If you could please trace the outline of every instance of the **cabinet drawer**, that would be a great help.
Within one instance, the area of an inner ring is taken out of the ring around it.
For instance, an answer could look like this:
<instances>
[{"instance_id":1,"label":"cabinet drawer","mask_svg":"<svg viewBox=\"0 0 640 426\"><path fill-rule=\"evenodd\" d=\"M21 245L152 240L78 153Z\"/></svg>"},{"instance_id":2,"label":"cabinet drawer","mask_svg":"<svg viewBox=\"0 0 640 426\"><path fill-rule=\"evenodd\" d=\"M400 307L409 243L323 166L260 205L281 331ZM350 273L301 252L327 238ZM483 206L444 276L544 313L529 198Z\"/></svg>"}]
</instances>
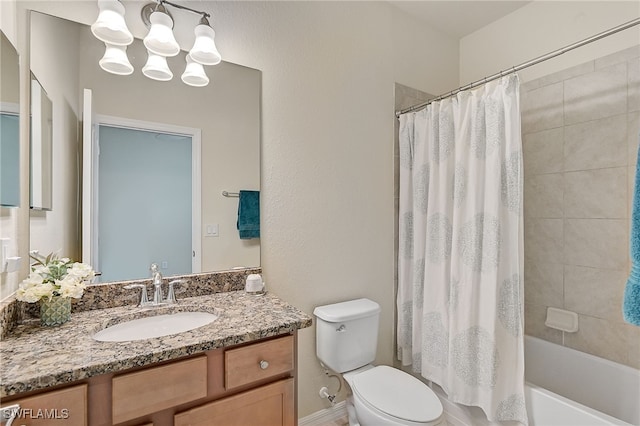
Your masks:
<instances>
[{"instance_id":1,"label":"cabinet drawer","mask_svg":"<svg viewBox=\"0 0 640 426\"><path fill-rule=\"evenodd\" d=\"M279 381L220 400L203 405L175 415L174 420L174 426L209 426L213 425L236 426L258 425L263 426L292 426L296 423L294 416L294 379L289 379Z\"/></svg>"},{"instance_id":2,"label":"cabinet drawer","mask_svg":"<svg viewBox=\"0 0 640 426\"><path fill-rule=\"evenodd\" d=\"M129 420L177 405L206 397L207 393L207 359L205 355L190 359L115 377L112 382L112 420L114 424Z\"/></svg>"},{"instance_id":3,"label":"cabinet drawer","mask_svg":"<svg viewBox=\"0 0 640 426\"><path fill-rule=\"evenodd\" d=\"M294 366L294 337L288 334L287 336L272 340L243 347L229 350L225 352L225 385L226 389L232 389L256 381L279 375L293 370Z\"/></svg>"},{"instance_id":4,"label":"cabinet drawer","mask_svg":"<svg viewBox=\"0 0 640 426\"><path fill-rule=\"evenodd\" d=\"M16 404L20 404L20 413L14 421L13 425L36 426L51 426L55 425L74 426L83 426L87 425L87 385L79 385L59 390L51 391L30 397L25 398L9 403L11 405Z\"/></svg>"}]
</instances>

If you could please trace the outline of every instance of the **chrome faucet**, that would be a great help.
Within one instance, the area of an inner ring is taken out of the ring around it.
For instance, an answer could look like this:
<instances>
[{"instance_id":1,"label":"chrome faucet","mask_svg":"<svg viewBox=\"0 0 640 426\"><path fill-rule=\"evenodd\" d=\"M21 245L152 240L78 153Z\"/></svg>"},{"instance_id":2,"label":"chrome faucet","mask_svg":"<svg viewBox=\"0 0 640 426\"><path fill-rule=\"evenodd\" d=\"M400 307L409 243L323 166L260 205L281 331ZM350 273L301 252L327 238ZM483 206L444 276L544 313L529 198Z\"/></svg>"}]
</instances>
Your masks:
<instances>
[{"instance_id":1,"label":"chrome faucet","mask_svg":"<svg viewBox=\"0 0 640 426\"><path fill-rule=\"evenodd\" d=\"M142 284L133 284L123 287L126 289L132 289L141 288L141 298L138 307L158 306L176 304L177 302L175 295L174 286L187 283L189 281L182 279L173 280L168 283L168 290L166 300L163 296L162 289L163 279L162 274L159 272L157 263L152 263L150 268L152 277L152 283L154 287L154 294L153 301L148 301L146 285Z\"/></svg>"},{"instance_id":2,"label":"chrome faucet","mask_svg":"<svg viewBox=\"0 0 640 426\"><path fill-rule=\"evenodd\" d=\"M159 272L157 263L152 263L150 267L152 278L152 282L154 286L154 291L153 304L156 305L163 303L162 287L163 279L162 274Z\"/></svg>"}]
</instances>

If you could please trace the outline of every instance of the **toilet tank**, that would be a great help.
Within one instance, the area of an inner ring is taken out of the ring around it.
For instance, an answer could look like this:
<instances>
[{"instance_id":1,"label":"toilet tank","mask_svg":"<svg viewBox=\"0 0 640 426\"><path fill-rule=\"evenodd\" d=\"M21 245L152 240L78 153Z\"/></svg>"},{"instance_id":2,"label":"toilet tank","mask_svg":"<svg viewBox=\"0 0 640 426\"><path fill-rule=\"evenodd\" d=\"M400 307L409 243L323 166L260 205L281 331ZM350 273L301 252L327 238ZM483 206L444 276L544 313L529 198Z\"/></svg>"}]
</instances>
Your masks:
<instances>
[{"instance_id":1,"label":"toilet tank","mask_svg":"<svg viewBox=\"0 0 640 426\"><path fill-rule=\"evenodd\" d=\"M376 355L380 306L376 302L363 298L354 300L316 307L313 313L317 317L316 326L316 350L317 356L322 363L333 371L340 373L353 370L373 362Z\"/></svg>"}]
</instances>

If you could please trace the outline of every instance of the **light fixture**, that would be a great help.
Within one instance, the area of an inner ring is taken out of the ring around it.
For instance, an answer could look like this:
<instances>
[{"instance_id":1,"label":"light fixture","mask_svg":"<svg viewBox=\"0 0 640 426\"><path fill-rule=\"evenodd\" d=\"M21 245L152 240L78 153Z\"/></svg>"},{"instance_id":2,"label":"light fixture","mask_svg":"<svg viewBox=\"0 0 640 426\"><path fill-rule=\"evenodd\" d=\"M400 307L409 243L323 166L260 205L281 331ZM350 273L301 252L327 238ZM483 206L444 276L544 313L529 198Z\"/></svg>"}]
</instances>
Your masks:
<instances>
[{"instance_id":1,"label":"light fixture","mask_svg":"<svg viewBox=\"0 0 640 426\"><path fill-rule=\"evenodd\" d=\"M133 73L134 69L128 59L126 52L126 46L113 45L105 42L106 47L104 55L99 62L100 67L104 70L113 74L120 75L129 75Z\"/></svg>"},{"instance_id":2,"label":"light fixture","mask_svg":"<svg viewBox=\"0 0 640 426\"><path fill-rule=\"evenodd\" d=\"M96 38L106 43L114 45L130 45L133 41L133 36L127 27L124 19L125 9L123 5L117 0L99 0L98 4L100 12L96 21L91 27L92 32Z\"/></svg>"},{"instance_id":3,"label":"light fixture","mask_svg":"<svg viewBox=\"0 0 640 426\"><path fill-rule=\"evenodd\" d=\"M193 60L188 53L186 56L186 62L187 64L184 72L181 77L182 80L185 84L196 87L201 87L205 86L209 83L209 79L204 70L203 65Z\"/></svg>"},{"instance_id":4,"label":"light fixture","mask_svg":"<svg viewBox=\"0 0 640 426\"><path fill-rule=\"evenodd\" d=\"M165 56L158 55L148 50L148 57L147 61L145 65L142 69L143 74L149 78L159 81L168 81L173 78L173 74L168 66L167 61Z\"/></svg>"},{"instance_id":5,"label":"light fixture","mask_svg":"<svg viewBox=\"0 0 640 426\"><path fill-rule=\"evenodd\" d=\"M204 65L215 65L221 62L221 56L215 45L215 32L210 25L206 16L203 16L194 31L196 38L193 46L188 55L195 61Z\"/></svg>"},{"instance_id":6,"label":"light fixture","mask_svg":"<svg viewBox=\"0 0 640 426\"><path fill-rule=\"evenodd\" d=\"M173 34L173 20L166 10L166 8L160 3L155 6L155 10L151 14L149 18L150 22L150 28L148 33L143 42L145 46L150 52L163 56L168 57L177 55L180 51L180 47Z\"/></svg>"},{"instance_id":7,"label":"light fixture","mask_svg":"<svg viewBox=\"0 0 640 426\"><path fill-rule=\"evenodd\" d=\"M186 84L198 87L205 86L210 82L202 65L215 65L221 62L222 58L215 45L215 32L209 23L210 14L164 0L157 1L144 5L141 10L141 19L150 30L142 41L148 52L148 59L142 70L143 74L149 78L160 81L167 81L173 79L173 74L168 66L166 57L178 55L181 49L173 34L174 21L166 6L167 5L201 15L201 19L195 29L195 41L190 51L186 56L186 66L181 80ZM94 35L106 44L105 54L99 62L101 68L113 74L128 75L133 72L133 67L127 57L126 46L133 42L133 37L127 28L124 18L125 8L119 0L98 0L99 12L98 18L91 28Z\"/></svg>"}]
</instances>

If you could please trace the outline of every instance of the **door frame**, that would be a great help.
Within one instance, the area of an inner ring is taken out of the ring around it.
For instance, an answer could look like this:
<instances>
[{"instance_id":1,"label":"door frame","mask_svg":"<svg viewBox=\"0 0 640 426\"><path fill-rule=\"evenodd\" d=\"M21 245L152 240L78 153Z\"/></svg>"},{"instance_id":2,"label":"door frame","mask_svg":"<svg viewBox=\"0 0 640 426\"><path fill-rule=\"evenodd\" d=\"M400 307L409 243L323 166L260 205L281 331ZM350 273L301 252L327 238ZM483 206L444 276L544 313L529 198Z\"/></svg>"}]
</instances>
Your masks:
<instances>
[{"instance_id":1,"label":"door frame","mask_svg":"<svg viewBox=\"0 0 640 426\"><path fill-rule=\"evenodd\" d=\"M201 129L173 125L105 115L95 114L93 124L94 128L92 142L94 154L92 160L93 176L92 185L94 212L92 216L91 230L92 236L97 235L98 223L98 158L98 129L100 125L135 130L186 136L191 137L192 161L192 179L191 183L192 193L192 267L191 273L200 273L202 268L201 209ZM93 247L92 254L92 260L97 266L98 251L97 238L91 238Z\"/></svg>"}]
</instances>

